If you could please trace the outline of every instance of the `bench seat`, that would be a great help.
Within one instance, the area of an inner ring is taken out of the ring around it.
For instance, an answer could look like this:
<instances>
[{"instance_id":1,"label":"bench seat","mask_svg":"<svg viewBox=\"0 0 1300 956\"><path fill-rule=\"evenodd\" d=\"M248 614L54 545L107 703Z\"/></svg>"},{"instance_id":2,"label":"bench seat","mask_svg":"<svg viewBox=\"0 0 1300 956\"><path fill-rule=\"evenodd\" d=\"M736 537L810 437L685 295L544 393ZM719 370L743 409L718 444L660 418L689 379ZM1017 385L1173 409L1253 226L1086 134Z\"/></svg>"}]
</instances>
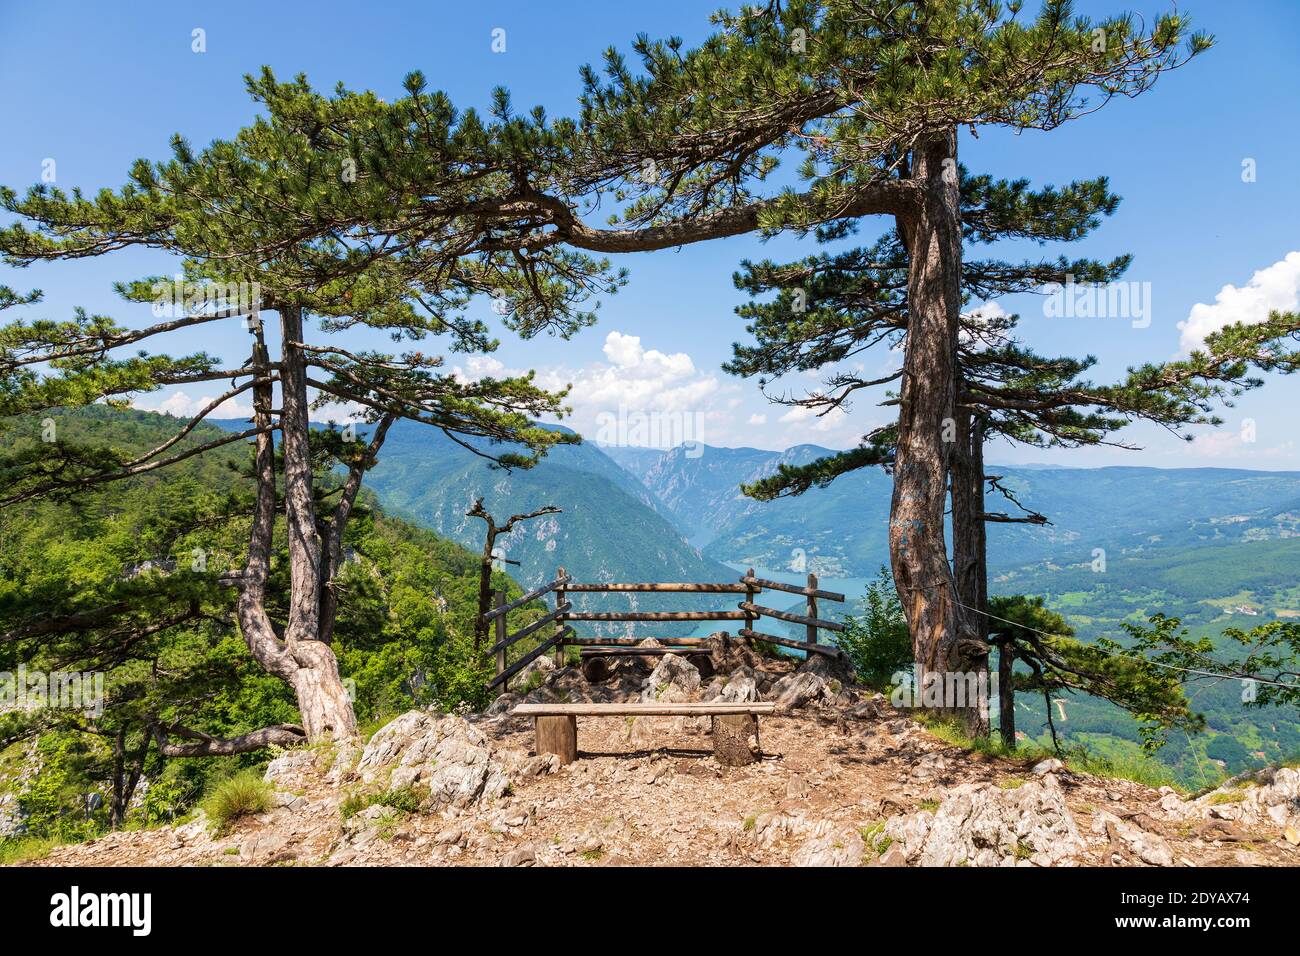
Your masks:
<instances>
[{"instance_id":1,"label":"bench seat","mask_svg":"<svg viewBox=\"0 0 1300 956\"><path fill-rule=\"evenodd\" d=\"M757 716L774 714L776 702L687 702L675 703L629 702L625 703L533 703L517 705L511 712L513 716L534 717L536 754L555 753L566 764L577 759L576 717L581 716L622 716L647 717L708 716L712 718L712 734L715 755L721 763L732 766L743 765L754 761L748 743L750 735L757 736Z\"/></svg>"}]
</instances>

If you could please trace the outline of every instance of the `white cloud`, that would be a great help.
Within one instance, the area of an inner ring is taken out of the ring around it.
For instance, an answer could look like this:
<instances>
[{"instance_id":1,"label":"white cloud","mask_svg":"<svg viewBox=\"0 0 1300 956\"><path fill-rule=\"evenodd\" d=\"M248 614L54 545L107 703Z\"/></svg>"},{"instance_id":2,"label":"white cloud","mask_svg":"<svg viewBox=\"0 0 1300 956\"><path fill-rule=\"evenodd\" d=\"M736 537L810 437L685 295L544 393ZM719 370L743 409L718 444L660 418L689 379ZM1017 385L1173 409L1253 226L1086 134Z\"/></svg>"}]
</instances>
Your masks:
<instances>
[{"instance_id":1,"label":"white cloud","mask_svg":"<svg viewBox=\"0 0 1300 956\"><path fill-rule=\"evenodd\" d=\"M1185 454L1200 460L1211 459L1218 460L1229 459L1238 464L1248 464L1253 461L1273 461L1291 456L1295 450L1295 443L1289 440L1276 444L1263 444L1256 439L1253 422L1250 427L1234 430L1226 428L1197 434L1193 441L1185 445Z\"/></svg>"},{"instance_id":2,"label":"white cloud","mask_svg":"<svg viewBox=\"0 0 1300 956\"><path fill-rule=\"evenodd\" d=\"M215 396L191 396L180 389L160 401L155 394L132 402L133 407L141 410L158 412L182 418L192 418L201 412ZM253 413L252 404L242 404L238 398L231 398L209 413L208 418L250 418Z\"/></svg>"},{"instance_id":3,"label":"white cloud","mask_svg":"<svg viewBox=\"0 0 1300 956\"><path fill-rule=\"evenodd\" d=\"M747 423L752 426L761 426L767 424L767 415L762 413L755 413L750 415Z\"/></svg>"},{"instance_id":4,"label":"white cloud","mask_svg":"<svg viewBox=\"0 0 1300 956\"><path fill-rule=\"evenodd\" d=\"M1182 331L1181 346L1184 353L1202 347L1207 335L1234 323L1243 322L1252 324L1264 321L1272 310L1292 311L1300 306L1300 251L1293 251L1283 259L1255 273L1244 287L1225 285L1217 294L1213 304L1197 303L1190 311L1188 319L1177 326Z\"/></svg>"},{"instance_id":5,"label":"white cloud","mask_svg":"<svg viewBox=\"0 0 1300 956\"><path fill-rule=\"evenodd\" d=\"M735 427L739 388L715 374L700 371L686 352L667 353L644 347L641 337L612 331L607 334L601 351L607 361L597 361L581 367L547 366L536 368L535 384L552 392L570 387L566 402L574 411L561 422L589 438L613 444L644 444L646 435L652 435L656 446L692 441L726 445L728 433ZM473 357L454 369L454 374L463 379L524 374L524 369L509 368L493 357ZM607 435L611 418L635 421L617 432L632 436L627 441ZM648 417L655 420L644 429L638 423Z\"/></svg>"}]
</instances>

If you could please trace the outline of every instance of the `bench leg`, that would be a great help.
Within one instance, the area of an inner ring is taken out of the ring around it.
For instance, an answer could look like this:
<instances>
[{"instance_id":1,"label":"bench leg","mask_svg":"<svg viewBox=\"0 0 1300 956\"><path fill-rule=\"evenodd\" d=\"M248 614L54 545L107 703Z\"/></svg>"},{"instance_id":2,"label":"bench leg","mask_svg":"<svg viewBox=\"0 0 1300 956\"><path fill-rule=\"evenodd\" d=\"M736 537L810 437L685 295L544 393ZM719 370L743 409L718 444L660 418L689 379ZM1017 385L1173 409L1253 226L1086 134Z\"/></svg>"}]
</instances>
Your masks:
<instances>
[{"instance_id":1,"label":"bench leg","mask_svg":"<svg viewBox=\"0 0 1300 956\"><path fill-rule=\"evenodd\" d=\"M543 716L535 718L535 750L537 754L550 753L558 755L562 764L572 763L577 759L576 716Z\"/></svg>"},{"instance_id":2,"label":"bench leg","mask_svg":"<svg viewBox=\"0 0 1300 956\"><path fill-rule=\"evenodd\" d=\"M757 717L747 714L738 715L721 715L712 717L712 734L714 754L719 763L726 766L743 766L753 763L755 759L749 745L749 737L758 735Z\"/></svg>"}]
</instances>

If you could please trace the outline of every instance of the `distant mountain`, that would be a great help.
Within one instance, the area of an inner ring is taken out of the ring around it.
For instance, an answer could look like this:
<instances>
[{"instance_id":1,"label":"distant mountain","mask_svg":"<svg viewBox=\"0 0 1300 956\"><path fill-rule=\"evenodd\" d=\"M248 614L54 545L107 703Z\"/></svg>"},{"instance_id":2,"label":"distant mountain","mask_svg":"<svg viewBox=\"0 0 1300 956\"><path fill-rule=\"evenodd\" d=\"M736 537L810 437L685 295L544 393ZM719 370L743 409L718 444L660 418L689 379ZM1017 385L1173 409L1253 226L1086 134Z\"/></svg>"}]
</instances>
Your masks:
<instances>
[{"instance_id":1,"label":"distant mountain","mask_svg":"<svg viewBox=\"0 0 1300 956\"><path fill-rule=\"evenodd\" d=\"M503 471L448 439L435 429L403 421L394 426L366 483L388 507L466 546L480 549L484 530L482 521L464 516L476 496L483 496L486 508L500 520L550 504L563 509L561 514L527 521L499 543L506 557L522 563L510 573L527 588L552 579L559 565L582 581L721 581L735 579L735 571L705 556L685 542L648 490L593 445L557 446L532 470ZM704 608L669 596L584 594L571 596L576 608L590 610ZM591 630L628 632L630 627L619 625ZM636 632L667 634L654 626Z\"/></svg>"},{"instance_id":2,"label":"distant mountain","mask_svg":"<svg viewBox=\"0 0 1300 956\"><path fill-rule=\"evenodd\" d=\"M1082 468L1031 466L992 466L1000 481L1023 505L1048 515L1050 526L998 525L989 528L990 566L1005 570L1050 561L1055 564L1092 563L1095 548L1116 556L1162 548L1244 543L1300 536L1300 473L1217 469L1161 469L1138 467ZM742 496L738 486L774 472L781 463L800 464L831 452L815 445L801 445L779 452L744 448L682 447L651 455L626 456L647 488L675 515L677 522L715 559L773 569L807 567L826 576L869 577L887 558L887 528L891 482L881 469L863 469L797 497L762 503ZM988 510L1018 513L1017 507L994 491L985 499Z\"/></svg>"}]
</instances>

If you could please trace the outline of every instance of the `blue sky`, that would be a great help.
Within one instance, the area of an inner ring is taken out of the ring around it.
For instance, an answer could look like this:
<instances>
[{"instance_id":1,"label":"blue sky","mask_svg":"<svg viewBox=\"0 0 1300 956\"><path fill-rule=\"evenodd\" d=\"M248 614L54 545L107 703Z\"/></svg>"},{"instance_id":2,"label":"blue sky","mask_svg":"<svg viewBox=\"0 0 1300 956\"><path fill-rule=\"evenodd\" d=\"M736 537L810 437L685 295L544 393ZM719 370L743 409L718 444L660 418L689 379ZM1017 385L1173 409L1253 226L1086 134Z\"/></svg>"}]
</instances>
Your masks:
<instances>
[{"instance_id":1,"label":"blue sky","mask_svg":"<svg viewBox=\"0 0 1300 956\"><path fill-rule=\"evenodd\" d=\"M433 3L31 3L0 0L0 109L7 133L0 145L0 182L21 189L40 178L44 160L54 159L59 186L119 186L134 158L165 158L174 131L198 145L231 133L255 115L241 76L268 63L283 77L302 71L321 89L342 82L397 97L404 73L417 68L461 106L484 106L494 85L510 87L519 108L541 102L555 115L573 111L580 66L641 32L699 40L716 2ZM1171 358L1199 328L1300 304L1299 70L1300 6L1291 0L1201 0L1179 6L1219 39L1216 48L1142 97L1117 103L1056 133L1014 136L996 130L962 138L962 161L971 169L1043 184L1105 174L1124 200L1118 212L1085 242L1058 250L1073 255L1135 254L1128 278L1150 290L1149 326L1136 328L1129 318L1048 318L1038 299L998 304L1023 314L1026 338L1043 351L1098 356L1097 379L1109 379L1134 362ZM720 372L733 341L744 336L731 275L741 258L802 256L813 247L786 237L765 244L742 237L619 260L631 270L631 284L602 305L600 322L568 342L544 338L522 343L505 333L499 353L464 370L535 368L546 383L574 382L575 426L590 437L630 437L607 429L618 410L657 412L663 433L719 445L778 448L805 441L844 448L887 415L866 401L836 420L788 419L749 383ZM993 461L1300 468L1295 422L1300 382L1278 378L1225 412L1226 426L1186 446L1161 431L1136 427L1125 435L1143 451L991 449ZM39 312L56 318L78 304L134 325L149 320L148 308L118 302L111 282L170 270L165 256L131 251L92 261L38 265L22 272L0 266L0 282L47 293ZM168 340L168 351L203 348L238 362L247 339L235 328ZM215 388L146 395L139 404L182 411ZM1083 2L1079 11L1097 16L1125 8L1122 4ZM490 49L494 28L506 30L506 52ZM194 29L205 31L206 53L191 51ZM870 356L868 370L883 368L897 356ZM1127 7L1148 16L1167 5L1144 3ZM1056 246L999 251L1057 255ZM1243 182L1243 162L1254 161L1254 182ZM475 312L491 320L488 303L478 303ZM816 384L805 380L784 383L793 390Z\"/></svg>"}]
</instances>

